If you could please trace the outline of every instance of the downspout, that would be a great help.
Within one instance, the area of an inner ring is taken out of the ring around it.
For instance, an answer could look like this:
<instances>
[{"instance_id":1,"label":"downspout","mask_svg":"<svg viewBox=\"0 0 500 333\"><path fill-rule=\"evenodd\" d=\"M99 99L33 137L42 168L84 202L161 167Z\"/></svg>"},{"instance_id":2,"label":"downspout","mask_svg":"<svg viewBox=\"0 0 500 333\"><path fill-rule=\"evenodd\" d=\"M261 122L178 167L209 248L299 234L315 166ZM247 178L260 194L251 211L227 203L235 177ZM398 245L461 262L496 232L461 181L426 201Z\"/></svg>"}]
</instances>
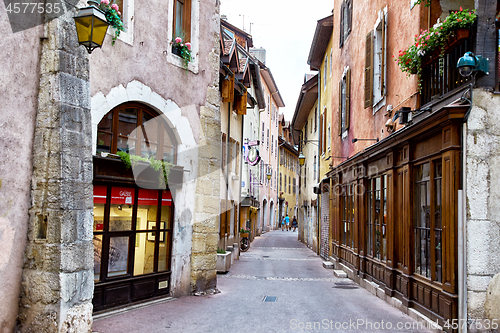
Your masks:
<instances>
[{"instance_id":1,"label":"downspout","mask_svg":"<svg viewBox=\"0 0 500 333\"><path fill-rule=\"evenodd\" d=\"M237 226L236 234L238 239L238 244L239 242L239 231L241 227L242 229L241 222L241 214L242 188L241 184L242 178L242 172L244 161L242 156L241 158L239 158L240 163L239 174L239 195L238 200L239 198L238 211L238 220L239 222ZM244 119L245 115L242 115L241 122L241 128L240 149L240 155L243 148L244 132Z\"/></svg>"},{"instance_id":2,"label":"downspout","mask_svg":"<svg viewBox=\"0 0 500 333\"><path fill-rule=\"evenodd\" d=\"M231 102L228 102L228 123L227 127L226 148L226 166L225 164L226 172L226 182L225 201L225 205L226 211L223 213L226 214L226 227L224 241L224 251L226 248L226 237L229 238L229 234L226 234L227 230L227 226L230 222L230 217L229 215L229 220L227 215L228 209L228 202L229 180L229 163L232 163L228 160L229 158L230 154L230 126L231 112L232 114L231 107Z\"/></svg>"},{"instance_id":3,"label":"downspout","mask_svg":"<svg viewBox=\"0 0 500 333\"><path fill-rule=\"evenodd\" d=\"M316 202L317 210L317 238L318 242L317 247L317 252L318 256L321 253L320 248L321 245L320 232L321 215L320 208L320 199L321 195L318 193ZM319 68L318 81L318 105L317 120L316 118L317 124L321 125L319 121L321 112L321 68ZM318 141L317 166L317 178L316 183L319 184L320 180L320 148L321 140L318 136L319 142ZM306 130L307 132L307 127Z\"/></svg>"},{"instance_id":4,"label":"downspout","mask_svg":"<svg viewBox=\"0 0 500 333\"><path fill-rule=\"evenodd\" d=\"M467 207L466 203L467 201L467 121L472 109L473 93L473 88L475 83L473 78L473 82L470 83L470 106L463 119L462 138L462 190L459 190L458 197L458 278L458 310L459 322L467 322L468 317L467 312L467 239L467 231L466 227ZM467 325L459 325L459 333L467 333Z\"/></svg>"}]
</instances>

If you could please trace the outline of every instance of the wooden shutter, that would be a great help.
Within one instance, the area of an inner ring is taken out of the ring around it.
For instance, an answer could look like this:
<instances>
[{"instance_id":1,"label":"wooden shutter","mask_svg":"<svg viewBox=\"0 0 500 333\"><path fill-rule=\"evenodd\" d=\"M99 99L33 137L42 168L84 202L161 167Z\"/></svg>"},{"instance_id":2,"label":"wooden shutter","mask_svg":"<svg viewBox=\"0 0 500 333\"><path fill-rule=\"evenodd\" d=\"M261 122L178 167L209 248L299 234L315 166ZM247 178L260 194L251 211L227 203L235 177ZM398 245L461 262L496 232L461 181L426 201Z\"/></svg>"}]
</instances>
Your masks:
<instances>
[{"instance_id":1,"label":"wooden shutter","mask_svg":"<svg viewBox=\"0 0 500 333\"><path fill-rule=\"evenodd\" d=\"M225 170L226 166L226 161L227 155L226 157L227 152L226 147L226 134L223 133L222 138L222 169Z\"/></svg>"},{"instance_id":2,"label":"wooden shutter","mask_svg":"<svg viewBox=\"0 0 500 333\"><path fill-rule=\"evenodd\" d=\"M234 109L238 112L236 113L240 115L244 115L246 114L247 98L247 91L245 91L240 95L236 96Z\"/></svg>"},{"instance_id":3,"label":"wooden shutter","mask_svg":"<svg viewBox=\"0 0 500 333\"><path fill-rule=\"evenodd\" d=\"M345 98L346 99L345 104L345 127L346 131L349 128L350 124L350 100L351 72L350 67L347 71L346 75L346 79Z\"/></svg>"},{"instance_id":4,"label":"wooden shutter","mask_svg":"<svg viewBox=\"0 0 500 333\"><path fill-rule=\"evenodd\" d=\"M371 30L367 35L365 41L365 85L364 90L364 108L372 106L373 102L373 35L375 34Z\"/></svg>"},{"instance_id":5,"label":"wooden shutter","mask_svg":"<svg viewBox=\"0 0 500 333\"><path fill-rule=\"evenodd\" d=\"M323 120L323 116L321 113L319 117L320 119L320 130L318 134L319 143L319 147L320 151L322 151L323 143L322 138L323 140L322 133L322 127L321 125Z\"/></svg>"},{"instance_id":6,"label":"wooden shutter","mask_svg":"<svg viewBox=\"0 0 500 333\"><path fill-rule=\"evenodd\" d=\"M383 12L382 17L382 28L381 35L382 35L381 50L381 96L384 96L386 91L385 86L385 77L386 55L386 45L385 47L386 41L386 13Z\"/></svg>"},{"instance_id":7,"label":"wooden shutter","mask_svg":"<svg viewBox=\"0 0 500 333\"><path fill-rule=\"evenodd\" d=\"M339 31L340 29L340 34L339 47L341 47L343 46L344 34L344 22L345 8L345 4L346 3L342 2L340 12L340 26Z\"/></svg>"},{"instance_id":8,"label":"wooden shutter","mask_svg":"<svg viewBox=\"0 0 500 333\"><path fill-rule=\"evenodd\" d=\"M220 238L224 238L225 237L227 221L226 206L226 202L225 200L221 200L221 204L220 221Z\"/></svg>"},{"instance_id":9,"label":"wooden shutter","mask_svg":"<svg viewBox=\"0 0 500 333\"><path fill-rule=\"evenodd\" d=\"M234 75L229 75L228 79L224 79L222 83L222 101L225 102L233 102L234 96Z\"/></svg>"},{"instance_id":10,"label":"wooden shutter","mask_svg":"<svg viewBox=\"0 0 500 333\"><path fill-rule=\"evenodd\" d=\"M339 83L339 94L338 92L339 98L339 104L338 108L339 112L338 111L339 117L338 135L341 136L342 134L342 78L341 81Z\"/></svg>"},{"instance_id":11,"label":"wooden shutter","mask_svg":"<svg viewBox=\"0 0 500 333\"><path fill-rule=\"evenodd\" d=\"M347 18L346 16L347 22L347 36L345 37L349 36L350 33L352 28L352 15L353 17L352 8L352 0L348 0L346 11L347 11Z\"/></svg>"}]
</instances>

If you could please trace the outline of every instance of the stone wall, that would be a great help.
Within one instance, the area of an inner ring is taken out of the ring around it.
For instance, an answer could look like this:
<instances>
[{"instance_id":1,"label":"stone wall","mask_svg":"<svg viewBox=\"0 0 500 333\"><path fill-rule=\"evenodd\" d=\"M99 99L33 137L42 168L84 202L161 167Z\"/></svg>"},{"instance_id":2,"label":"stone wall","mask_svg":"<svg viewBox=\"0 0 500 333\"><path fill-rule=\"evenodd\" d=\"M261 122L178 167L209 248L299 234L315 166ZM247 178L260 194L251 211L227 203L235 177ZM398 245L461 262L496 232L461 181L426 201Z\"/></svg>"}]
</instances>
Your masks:
<instances>
[{"instance_id":1,"label":"stone wall","mask_svg":"<svg viewBox=\"0 0 500 333\"><path fill-rule=\"evenodd\" d=\"M193 219L193 241L191 259L191 292L196 294L206 292L216 288L216 255L219 236L220 184L221 144L220 94L219 89L220 41L219 31L220 21L218 0L214 1L216 9L212 19L212 36L213 48L208 57L211 79L207 92L207 97L205 105L200 107L200 133L199 146L205 148L198 151L198 176L196 180L196 201Z\"/></svg>"},{"instance_id":2,"label":"stone wall","mask_svg":"<svg viewBox=\"0 0 500 333\"><path fill-rule=\"evenodd\" d=\"M500 280L499 276L500 268L500 124L498 120L500 116L500 97L481 89L475 89L473 93L473 106L467 124L467 204L467 285L468 317L475 319L489 318L494 319L500 324Z\"/></svg>"},{"instance_id":3,"label":"stone wall","mask_svg":"<svg viewBox=\"0 0 500 333\"><path fill-rule=\"evenodd\" d=\"M72 11L44 25L46 38L42 44L37 113L33 149L33 174L31 182L31 207L29 211L28 236L22 280L17 332L91 332L92 318L93 272L92 217L92 173L89 67L87 51L78 45L73 19L76 12Z\"/></svg>"}]
</instances>

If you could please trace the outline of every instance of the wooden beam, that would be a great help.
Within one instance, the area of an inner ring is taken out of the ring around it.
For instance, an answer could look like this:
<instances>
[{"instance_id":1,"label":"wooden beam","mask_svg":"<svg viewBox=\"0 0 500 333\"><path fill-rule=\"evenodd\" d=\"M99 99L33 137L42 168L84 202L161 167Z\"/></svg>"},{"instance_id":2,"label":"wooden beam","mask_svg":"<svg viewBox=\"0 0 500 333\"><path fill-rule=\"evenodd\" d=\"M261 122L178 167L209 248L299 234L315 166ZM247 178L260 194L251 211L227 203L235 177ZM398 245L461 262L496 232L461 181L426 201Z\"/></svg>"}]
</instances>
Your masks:
<instances>
[{"instance_id":1,"label":"wooden beam","mask_svg":"<svg viewBox=\"0 0 500 333\"><path fill-rule=\"evenodd\" d=\"M475 0L478 5L476 9L476 13L478 17L477 24L477 33L475 54L489 59L489 75L479 74L475 86L494 89L496 83L496 69L497 63L496 59L497 47L497 43L495 21L495 15L497 7L497 0Z\"/></svg>"}]
</instances>

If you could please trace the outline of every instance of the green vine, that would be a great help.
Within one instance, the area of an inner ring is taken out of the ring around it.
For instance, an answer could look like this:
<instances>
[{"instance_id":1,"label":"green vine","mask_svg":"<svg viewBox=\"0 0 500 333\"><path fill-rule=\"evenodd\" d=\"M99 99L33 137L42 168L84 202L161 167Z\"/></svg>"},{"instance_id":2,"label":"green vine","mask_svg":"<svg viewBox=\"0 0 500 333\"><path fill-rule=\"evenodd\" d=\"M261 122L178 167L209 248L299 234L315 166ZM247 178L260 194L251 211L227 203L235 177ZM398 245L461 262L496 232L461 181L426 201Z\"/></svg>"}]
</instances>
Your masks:
<instances>
[{"instance_id":1,"label":"green vine","mask_svg":"<svg viewBox=\"0 0 500 333\"><path fill-rule=\"evenodd\" d=\"M417 0L414 5L419 5L423 3L424 2L425 2L425 6L428 7L430 7L431 3L431 0Z\"/></svg>"},{"instance_id":2,"label":"green vine","mask_svg":"<svg viewBox=\"0 0 500 333\"><path fill-rule=\"evenodd\" d=\"M218 247L217 249L217 253L221 254L225 254L226 252L226 251Z\"/></svg>"},{"instance_id":3,"label":"green vine","mask_svg":"<svg viewBox=\"0 0 500 333\"><path fill-rule=\"evenodd\" d=\"M125 165L127 169L137 166L139 161L145 162L150 164L155 171L160 172L159 179L159 184L160 188L167 187L168 183L168 177L170 173L171 168L173 165L172 163L163 161L164 160L158 160L151 156L149 159L135 155L131 155L127 153L122 151L118 151L117 154Z\"/></svg>"}]
</instances>

